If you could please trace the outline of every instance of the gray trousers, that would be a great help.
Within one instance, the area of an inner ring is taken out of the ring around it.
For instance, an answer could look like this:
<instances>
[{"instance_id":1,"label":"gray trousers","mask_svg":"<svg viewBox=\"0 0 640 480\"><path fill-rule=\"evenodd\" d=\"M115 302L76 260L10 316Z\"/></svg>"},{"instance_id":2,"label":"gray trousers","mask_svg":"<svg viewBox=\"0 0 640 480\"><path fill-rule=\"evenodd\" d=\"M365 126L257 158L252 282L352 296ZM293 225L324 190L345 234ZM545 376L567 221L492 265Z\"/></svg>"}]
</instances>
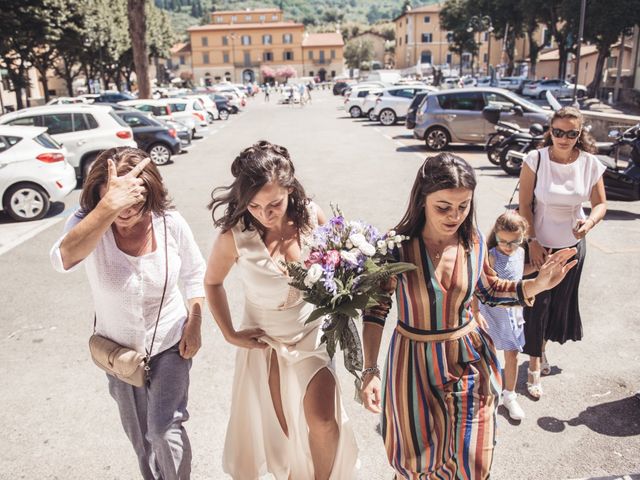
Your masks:
<instances>
[{"instance_id":1,"label":"gray trousers","mask_svg":"<svg viewBox=\"0 0 640 480\"><path fill-rule=\"evenodd\" d=\"M189 379L189 372L192 361L181 358L177 345L153 357L150 362L151 374L150 382L142 387L134 387L107 374L110 393L118 405L122 425L136 452L141 473L144 480L186 480L190 479L192 454L190 444L186 431L182 425L189 417L187 410Z\"/></svg>"}]
</instances>

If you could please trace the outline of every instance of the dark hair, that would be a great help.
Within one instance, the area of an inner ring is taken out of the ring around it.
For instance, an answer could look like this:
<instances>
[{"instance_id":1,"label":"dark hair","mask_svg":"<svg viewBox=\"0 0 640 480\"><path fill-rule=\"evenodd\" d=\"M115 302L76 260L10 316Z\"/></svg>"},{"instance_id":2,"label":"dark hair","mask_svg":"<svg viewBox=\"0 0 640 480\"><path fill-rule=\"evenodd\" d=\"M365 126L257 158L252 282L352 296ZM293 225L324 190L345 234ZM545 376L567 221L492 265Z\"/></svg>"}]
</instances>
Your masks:
<instances>
[{"instance_id":1,"label":"dark hair","mask_svg":"<svg viewBox=\"0 0 640 480\"><path fill-rule=\"evenodd\" d=\"M307 208L309 201L303 187L295 177L295 170L288 151L285 147L273 144L265 140L261 140L250 147L243 150L234 160L231 166L231 172L235 179L231 185L214 188L211 195L212 199L208 206L211 212L215 226L226 232L242 221L243 230L256 230L262 235L266 234L264 226L249 213L248 206L252 199L265 184L272 182L276 183L281 187L291 189L287 207L287 215L299 231L308 229L311 225L310 218ZM215 213L218 208L226 206L223 217L216 219Z\"/></svg>"},{"instance_id":2,"label":"dark hair","mask_svg":"<svg viewBox=\"0 0 640 480\"><path fill-rule=\"evenodd\" d=\"M398 234L414 237L420 236L426 222L425 213L425 202L426 196L434 192L445 189L464 188L474 191L476 186L476 179L472 167L460 157L449 153L441 153L426 159L417 174L411 191L408 208L396 228ZM459 238L467 250L471 249L475 236L474 216L475 216L473 195L472 198L469 214L460 227L458 231Z\"/></svg>"},{"instance_id":3,"label":"dark hair","mask_svg":"<svg viewBox=\"0 0 640 480\"><path fill-rule=\"evenodd\" d=\"M545 133L542 146L545 147L552 146L553 144L551 132L551 127L556 119L575 119L579 121L581 132L576 143L576 147L583 151L594 154L597 150L594 139L591 135L584 127L584 117L578 109L570 106L566 106L554 112L550 122L550 128Z\"/></svg>"},{"instance_id":4,"label":"dark hair","mask_svg":"<svg viewBox=\"0 0 640 480\"><path fill-rule=\"evenodd\" d=\"M108 179L108 159L113 159L118 175L124 175L149 156L146 152L136 148L124 147L118 147L103 151L96 159L85 179L80 199L80 208L86 215L96 207L101 198L100 190L103 185L107 185ZM145 200L141 212L146 213L151 211L158 215L164 214L168 209L173 208L170 201L167 190L163 182L160 172L152 161L143 170L139 176L143 181L146 191Z\"/></svg>"},{"instance_id":5,"label":"dark hair","mask_svg":"<svg viewBox=\"0 0 640 480\"><path fill-rule=\"evenodd\" d=\"M504 231L512 233L518 232L522 232L523 236L528 232L528 223L526 219L514 211L509 211L500 215L497 219L487 239L487 245L488 249L496 247L497 243L496 232L500 231Z\"/></svg>"}]
</instances>

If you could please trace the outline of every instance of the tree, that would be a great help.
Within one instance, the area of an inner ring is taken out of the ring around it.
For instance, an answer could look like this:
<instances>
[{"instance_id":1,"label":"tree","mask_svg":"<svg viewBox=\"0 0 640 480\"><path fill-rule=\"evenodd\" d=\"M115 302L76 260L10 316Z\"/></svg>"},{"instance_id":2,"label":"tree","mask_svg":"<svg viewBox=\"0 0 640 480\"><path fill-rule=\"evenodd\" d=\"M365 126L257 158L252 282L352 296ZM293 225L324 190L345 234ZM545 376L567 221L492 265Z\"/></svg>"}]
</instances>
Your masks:
<instances>
[{"instance_id":1,"label":"tree","mask_svg":"<svg viewBox=\"0 0 640 480\"><path fill-rule=\"evenodd\" d=\"M611 46L620 39L621 34L630 34L633 26L640 24L640 0L617 0L613 2L604 2L596 0L588 0L585 18L585 24L584 39L596 45L598 53L594 77L589 86L589 96L595 96L600 88L605 61L611 54ZM618 62L623 60L619 57Z\"/></svg>"},{"instance_id":2,"label":"tree","mask_svg":"<svg viewBox=\"0 0 640 480\"><path fill-rule=\"evenodd\" d=\"M150 98L151 94L149 75L149 63L147 41L146 35L147 29L147 15L145 7L146 0L127 0L127 15L129 22L132 49L138 86L138 97L142 99L146 98Z\"/></svg>"},{"instance_id":3,"label":"tree","mask_svg":"<svg viewBox=\"0 0 640 480\"><path fill-rule=\"evenodd\" d=\"M353 39L346 44L344 51L344 58L349 68L360 68L363 62L368 62L372 59L373 53L373 47L371 42L367 40L357 39Z\"/></svg>"},{"instance_id":4,"label":"tree","mask_svg":"<svg viewBox=\"0 0 640 480\"><path fill-rule=\"evenodd\" d=\"M462 68L462 54L466 52L476 55L478 51L478 45L474 38L474 32L467 32L467 27L471 18L475 13L470 3L466 0L448 0L440 11L440 20L441 28L450 32L448 39L450 51L459 55L461 60L460 62Z\"/></svg>"}]
</instances>

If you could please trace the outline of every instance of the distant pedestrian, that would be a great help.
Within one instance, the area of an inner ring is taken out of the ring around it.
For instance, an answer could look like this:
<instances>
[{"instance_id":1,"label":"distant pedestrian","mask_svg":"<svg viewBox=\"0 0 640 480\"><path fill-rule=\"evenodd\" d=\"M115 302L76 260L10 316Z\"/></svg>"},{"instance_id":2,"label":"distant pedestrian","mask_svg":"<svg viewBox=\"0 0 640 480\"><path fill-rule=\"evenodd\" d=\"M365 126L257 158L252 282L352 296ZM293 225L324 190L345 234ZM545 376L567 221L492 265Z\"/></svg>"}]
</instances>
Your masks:
<instances>
[{"instance_id":1,"label":"distant pedestrian","mask_svg":"<svg viewBox=\"0 0 640 480\"><path fill-rule=\"evenodd\" d=\"M497 350L503 350L505 359L503 374L503 403L511 418L518 421L524 419L525 414L518 402L515 390L517 377L518 353L522 351L525 341L523 328L524 324L523 310L521 306L502 307L492 306L478 302L475 298L473 307L475 315L480 317L480 322L485 323L489 334L492 339ZM501 279L513 281L521 281L524 274L533 273L534 269L529 264L525 264L525 251L522 246L528 229L528 222L517 213L510 211L499 216L487 240L488 256L489 265L493 268Z\"/></svg>"},{"instance_id":2,"label":"distant pedestrian","mask_svg":"<svg viewBox=\"0 0 640 480\"><path fill-rule=\"evenodd\" d=\"M299 102L300 102L300 106L303 107L306 102L306 88L304 83L299 83L297 89L298 87L298 91L300 99Z\"/></svg>"},{"instance_id":3,"label":"distant pedestrian","mask_svg":"<svg viewBox=\"0 0 640 480\"><path fill-rule=\"evenodd\" d=\"M264 88L264 100L265 102L269 102L270 100L270 85L267 83Z\"/></svg>"},{"instance_id":4,"label":"distant pedestrian","mask_svg":"<svg viewBox=\"0 0 640 480\"><path fill-rule=\"evenodd\" d=\"M99 155L85 180L78 210L67 219L63 235L51 250L51 260L56 270L67 273L85 265L95 306L95 333L122 346L150 356L148 381L141 386L134 386L114 376L107 375L109 393L118 405L122 425L136 453L143 480L189 480L191 471L191 446L183 424L189 417L187 406L191 360L201 346L201 311L204 300L204 260L185 220L170 204L167 191L157 167L151 162L147 153L134 148L119 147L107 150Z\"/></svg>"}]
</instances>

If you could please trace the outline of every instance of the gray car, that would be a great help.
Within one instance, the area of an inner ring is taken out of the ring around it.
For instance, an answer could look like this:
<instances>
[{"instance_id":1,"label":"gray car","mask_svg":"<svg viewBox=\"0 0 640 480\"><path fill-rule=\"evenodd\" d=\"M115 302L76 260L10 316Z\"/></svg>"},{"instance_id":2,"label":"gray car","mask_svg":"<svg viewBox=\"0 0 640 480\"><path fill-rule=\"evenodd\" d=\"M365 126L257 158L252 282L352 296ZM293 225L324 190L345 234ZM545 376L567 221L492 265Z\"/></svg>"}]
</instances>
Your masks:
<instances>
[{"instance_id":1,"label":"gray car","mask_svg":"<svg viewBox=\"0 0 640 480\"><path fill-rule=\"evenodd\" d=\"M533 123L548 124L550 112L504 89L488 87L468 88L445 90L428 94L418 109L414 131L414 137L425 141L427 148L436 151L443 150L451 143L484 144L486 137L494 131L494 125L485 120L481 111L487 106L499 107L502 111L501 120L515 123L527 128Z\"/></svg>"}]
</instances>

